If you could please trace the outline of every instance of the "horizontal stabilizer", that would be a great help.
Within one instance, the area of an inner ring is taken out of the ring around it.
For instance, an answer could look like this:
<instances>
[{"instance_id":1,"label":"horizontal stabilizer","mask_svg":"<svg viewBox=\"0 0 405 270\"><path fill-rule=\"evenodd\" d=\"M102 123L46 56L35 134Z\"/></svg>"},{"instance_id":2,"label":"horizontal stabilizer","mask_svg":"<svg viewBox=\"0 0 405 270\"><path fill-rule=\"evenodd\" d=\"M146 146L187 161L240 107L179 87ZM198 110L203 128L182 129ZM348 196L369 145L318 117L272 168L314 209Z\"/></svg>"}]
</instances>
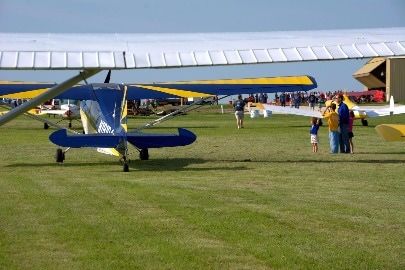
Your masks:
<instances>
[{"instance_id":1,"label":"horizontal stabilizer","mask_svg":"<svg viewBox=\"0 0 405 270\"><path fill-rule=\"evenodd\" d=\"M179 134L159 134L137 133L128 133L127 138L128 142L140 149L153 148L170 147L183 146L188 145L192 143L196 140L196 135L190 131L182 128L178 128Z\"/></svg>"},{"instance_id":2,"label":"horizontal stabilizer","mask_svg":"<svg viewBox=\"0 0 405 270\"><path fill-rule=\"evenodd\" d=\"M377 132L384 140L389 142L396 141L405 141L405 125L391 124L382 124L375 127L375 128Z\"/></svg>"},{"instance_id":3,"label":"horizontal stabilizer","mask_svg":"<svg viewBox=\"0 0 405 270\"><path fill-rule=\"evenodd\" d=\"M59 146L64 147L70 147L74 148L89 147L112 148L115 148L124 137L120 135L106 134L85 134L71 135L67 135L67 129L61 129L52 133L49 137L50 141Z\"/></svg>"}]
</instances>

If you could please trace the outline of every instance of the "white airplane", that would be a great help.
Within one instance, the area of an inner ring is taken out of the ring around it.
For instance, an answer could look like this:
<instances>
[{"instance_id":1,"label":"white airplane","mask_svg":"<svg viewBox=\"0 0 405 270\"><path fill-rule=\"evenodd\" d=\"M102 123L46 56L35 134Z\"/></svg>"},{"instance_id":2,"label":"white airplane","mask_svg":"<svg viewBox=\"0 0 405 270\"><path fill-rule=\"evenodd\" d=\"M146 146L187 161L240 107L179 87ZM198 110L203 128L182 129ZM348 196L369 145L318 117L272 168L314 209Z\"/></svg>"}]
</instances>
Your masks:
<instances>
[{"instance_id":1,"label":"white airplane","mask_svg":"<svg viewBox=\"0 0 405 270\"><path fill-rule=\"evenodd\" d=\"M57 115L61 116L63 120L65 120L69 121L68 127L71 128L72 126L72 121L78 119L80 119L80 106L68 100L67 103L64 103L60 105L60 109L40 109L37 114L40 115ZM44 123L44 129L48 129L49 127L48 123Z\"/></svg>"},{"instance_id":2,"label":"white airplane","mask_svg":"<svg viewBox=\"0 0 405 270\"><path fill-rule=\"evenodd\" d=\"M29 101L11 110L0 117L0 125L5 123L50 99L62 94L76 84L89 78L102 70L115 69L175 68L226 65L235 65L310 61L355 59L377 57L392 57L405 55L405 27L399 28L387 28L344 30L296 31L233 33L156 34L54 34L32 33L0 33L0 70L80 70L78 74L50 88ZM112 143L126 138L110 135L105 137ZM125 161L126 151L126 143L124 143L123 155ZM90 137L81 137L82 141L89 142ZM288 86L278 91L288 91ZM65 134L58 134L65 139Z\"/></svg>"},{"instance_id":3,"label":"white airplane","mask_svg":"<svg viewBox=\"0 0 405 270\"><path fill-rule=\"evenodd\" d=\"M368 123L367 118L371 117L390 116L388 115L405 114L405 105L397 106L394 105L394 99L391 95L389 106L380 107L376 108L368 108L359 106L353 102L344 94L344 101L349 109L353 111L355 115L355 119L360 119L363 125L367 127ZM322 113L318 108L313 110L306 106L300 106L300 108L293 108L289 106L284 107L276 105L264 104L256 104L257 108L275 113L288 114L321 118L323 118ZM329 106L332 101L328 100L325 105Z\"/></svg>"}]
</instances>

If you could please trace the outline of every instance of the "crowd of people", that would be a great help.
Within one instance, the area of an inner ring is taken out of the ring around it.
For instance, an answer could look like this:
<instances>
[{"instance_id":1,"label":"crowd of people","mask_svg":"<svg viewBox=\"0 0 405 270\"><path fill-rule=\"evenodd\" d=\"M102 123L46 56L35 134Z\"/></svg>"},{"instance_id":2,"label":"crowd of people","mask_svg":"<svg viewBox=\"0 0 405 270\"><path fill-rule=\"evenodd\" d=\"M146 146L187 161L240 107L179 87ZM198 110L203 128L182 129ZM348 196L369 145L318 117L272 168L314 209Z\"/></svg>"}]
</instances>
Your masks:
<instances>
[{"instance_id":1,"label":"crowd of people","mask_svg":"<svg viewBox=\"0 0 405 270\"><path fill-rule=\"evenodd\" d=\"M330 153L354 153L354 148L352 138L354 137L353 130L354 113L349 110L348 106L344 103L344 99L342 91L337 91L333 92L329 92L325 94L320 92L302 93L282 93L279 97L276 93L275 102L280 104L282 106L289 106L298 108L302 102L307 102L310 108L314 110L316 105L321 109L327 100L332 100L329 106L322 110L322 115L327 121L329 133L329 137ZM264 95L260 94L256 99L256 95L251 95L246 99L242 99L242 95L239 95L237 100L233 103L238 129L243 128L244 108L247 102L259 102L264 103ZM321 119L314 117L311 118L310 138L313 152L318 152L318 131L321 124Z\"/></svg>"}]
</instances>

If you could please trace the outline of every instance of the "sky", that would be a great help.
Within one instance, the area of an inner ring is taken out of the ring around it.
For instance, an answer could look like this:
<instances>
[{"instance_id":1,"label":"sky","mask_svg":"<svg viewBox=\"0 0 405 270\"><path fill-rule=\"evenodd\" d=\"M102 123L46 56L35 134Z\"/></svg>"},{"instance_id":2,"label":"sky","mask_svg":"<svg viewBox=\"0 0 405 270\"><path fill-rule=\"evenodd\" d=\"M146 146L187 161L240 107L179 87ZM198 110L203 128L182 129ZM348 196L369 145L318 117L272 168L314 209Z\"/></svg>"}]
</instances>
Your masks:
<instances>
[{"instance_id":1,"label":"sky","mask_svg":"<svg viewBox=\"0 0 405 270\"><path fill-rule=\"evenodd\" d=\"M361 0L285 0L281 1L263 0L108 0L0 0L0 32L81 33L159 33L275 31L390 27L405 27L405 0ZM318 90L324 91L345 90L361 91L364 87L353 78L352 74L364 64L367 60L343 60L337 61L286 63L217 67L181 68L182 69L137 70L117 71L113 72L111 82L123 83L142 82L146 83L167 81L259 77L309 75L314 76L318 83ZM0 80L38 81L43 82L61 82L77 72L71 71L0 71ZM90 78L89 82L103 82L106 72Z\"/></svg>"}]
</instances>

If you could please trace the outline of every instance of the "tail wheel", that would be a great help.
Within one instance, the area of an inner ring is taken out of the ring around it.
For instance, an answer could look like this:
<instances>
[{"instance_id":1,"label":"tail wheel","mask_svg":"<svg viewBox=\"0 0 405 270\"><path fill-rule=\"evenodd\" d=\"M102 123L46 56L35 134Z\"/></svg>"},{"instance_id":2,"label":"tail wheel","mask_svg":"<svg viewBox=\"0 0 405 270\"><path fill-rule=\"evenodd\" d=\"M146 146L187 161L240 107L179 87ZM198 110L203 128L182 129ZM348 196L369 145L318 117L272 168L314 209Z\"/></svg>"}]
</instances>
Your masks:
<instances>
[{"instance_id":1,"label":"tail wheel","mask_svg":"<svg viewBox=\"0 0 405 270\"><path fill-rule=\"evenodd\" d=\"M129 172L129 167L128 163L125 162L123 165L123 172Z\"/></svg>"},{"instance_id":2,"label":"tail wheel","mask_svg":"<svg viewBox=\"0 0 405 270\"><path fill-rule=\"evenodd\" d=\"M368 126L368 121L365 119L361 119L362 125L364 126Z\"/></svg>"},{"instance_id":3,"label":"tail wheel","mask_svg":"<svg viewBox=\"0 0 405 270\"><path fill-rule=\"evenodd\" d=\"M49 125L46 123L44 123L44 129L49 129Z\"/></svg>"},{"instance_id":4,"label":"tail wheel","mask_svg":"<svg viewBox=\"0 0 405 270\"><path fill-rule=\"evenodd\" d=\"M63 162L65 159L65 154L61 148L58 148L56 152L56 162L59 163L63 163Z\"/></svg>"},{"instance_id":5,"label":"tail wheel","mask_svg":"<svg viewBox=\"0 0 405 270\"><path fill-rule=\"evenodd\" d=\"M139 155L141 160L148 160L149 158L149 156L148 149L142 149L141 148L140 153Z\"/></svg>"}]
</instances>

